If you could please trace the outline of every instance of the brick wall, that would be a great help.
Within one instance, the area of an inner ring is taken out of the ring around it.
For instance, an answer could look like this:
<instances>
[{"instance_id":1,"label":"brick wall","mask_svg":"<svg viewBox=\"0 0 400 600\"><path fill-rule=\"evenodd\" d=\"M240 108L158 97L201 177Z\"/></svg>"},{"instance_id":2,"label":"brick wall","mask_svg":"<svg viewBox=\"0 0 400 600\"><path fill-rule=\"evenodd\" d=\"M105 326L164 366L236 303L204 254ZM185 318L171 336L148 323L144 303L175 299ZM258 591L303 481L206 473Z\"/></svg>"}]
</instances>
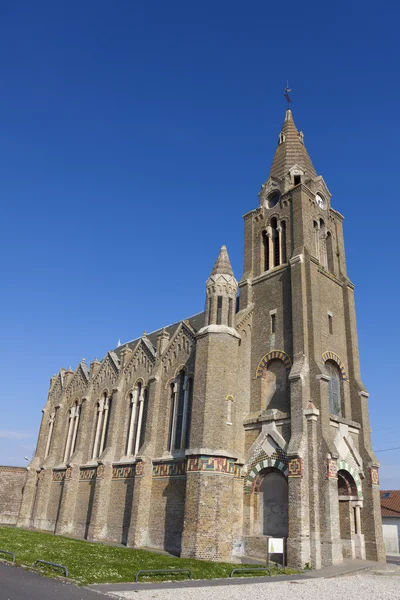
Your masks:
<instances>
[{"instance_id":1,"label":"brick wall","mask_svg":"<svg viewBox=\"0 0 400 600\"><path fill-rule=\"evenodd\" d=\"M16 524L21 504L23 487L27 470L23 467L18 467L0 466L0 524Z\"/></svg>"}]
</instances>

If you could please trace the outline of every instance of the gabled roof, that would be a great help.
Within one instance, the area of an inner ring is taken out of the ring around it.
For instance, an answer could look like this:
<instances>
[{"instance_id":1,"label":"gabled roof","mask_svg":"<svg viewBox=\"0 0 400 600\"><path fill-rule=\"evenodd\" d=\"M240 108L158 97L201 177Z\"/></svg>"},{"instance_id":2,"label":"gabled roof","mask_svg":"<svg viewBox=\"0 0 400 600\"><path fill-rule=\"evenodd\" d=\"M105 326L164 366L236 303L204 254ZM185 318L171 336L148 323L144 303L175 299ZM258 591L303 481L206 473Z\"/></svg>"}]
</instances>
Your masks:
<instances>
[{"instance_id":1,"label":"gabled roof","mask_svg":"<svg viewBox=\"0 0 400 600\"><path fill-rule=\"evenodd\" d=\"M395 517L400 518L400 490L380 490L381 507L382 517Z\"/></svg>"},{"instance_id":2,"label":"gabled roof","mask_svg":"<svg viewBox=\"0 0 400 600\"><path fill-rule=\"evenodd\" d=\"M291 110L287 110L284 123L280 135L278 144L270 171L269 176L280 180L287 176L290 169L296 165L302 169L311 178L318 177L304 144L303 134L299 133L294 122Z\"/></svg>"},{"instance_id":3,"label":"gabled roof","mask_svg":"<svg viewBox=\"0 0 400 600\"><path fill-rule=\"evenodd\" d=\"M202 312L195 315L172 324L164 328L162 328L150 333L144 338L146 341L146 346L150 349L151 345L153 348L153 353L155 356L155 349L157 345L157 338L159 334L163 329L172 337L182 321L188 322L195 332L202 328L204 324L205 313ZM116 348L114 352L119 358L123 349L127 347L133 350L142 338L138 338Z\"/></svg>"}]
</instances>

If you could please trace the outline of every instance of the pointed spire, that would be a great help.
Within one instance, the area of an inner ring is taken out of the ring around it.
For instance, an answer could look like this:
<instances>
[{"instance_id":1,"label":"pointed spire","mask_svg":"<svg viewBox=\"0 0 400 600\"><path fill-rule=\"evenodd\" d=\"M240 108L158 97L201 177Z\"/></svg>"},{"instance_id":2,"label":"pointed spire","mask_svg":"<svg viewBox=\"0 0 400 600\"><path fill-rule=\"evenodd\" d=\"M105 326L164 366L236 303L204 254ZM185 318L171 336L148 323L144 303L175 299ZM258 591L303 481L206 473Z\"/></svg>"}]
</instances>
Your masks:
<instances>
[{"instance_id":1,"label":"pointed spire","mask_svg":"<svg viewBox=\"0 0 400 600\"><path fill-rule=\"evenodd\" d=\"M291 168L297 164L302 169L306 172L308 176L313 178L317 176L316 172L304 144L304 136L303 131L299 133L294 122L291 110L287 109L278 144L270 171L269 176L281 180L286 176Z\"/></svg>"},{"instance_id":2,"label":"pointed spire","mask_svg":"<svg viewBox=\"0 0 400 600\"><path fill-rule=\"evenodd\" d=\"M233 272L226 246L224 244L221 248L219 255L214 265L211 275L222 274L233 276Z\"/></svg>"}]
</instances>

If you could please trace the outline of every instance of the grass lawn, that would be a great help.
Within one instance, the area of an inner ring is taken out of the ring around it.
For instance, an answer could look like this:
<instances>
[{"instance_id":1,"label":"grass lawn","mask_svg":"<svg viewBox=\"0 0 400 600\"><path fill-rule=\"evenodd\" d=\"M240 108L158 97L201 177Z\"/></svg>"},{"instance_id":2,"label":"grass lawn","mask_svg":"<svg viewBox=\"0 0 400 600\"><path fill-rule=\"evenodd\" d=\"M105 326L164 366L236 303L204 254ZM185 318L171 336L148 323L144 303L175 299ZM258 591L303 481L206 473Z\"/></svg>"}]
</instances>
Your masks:
<instances>
[{"instance_id":1,"label":"grass lawn","mask_svg":"<svg viewBox=\"0 0 400 600\"><path fill-rule=\"evenodd\" d=\"M0 549L15 552L17 564L32 566L36 558L62 564L68 567L70 577L81 584L130 582L134 581L134 575L138 570L148 569L188 568L192 570L193 579L211 579L228 577L232 570L243 565L176 558L144 550L139 550L87 542L46 533L23 530L10 527L0 527ZM161 576L153 575L146 577L142 576L139 581L150 581L169 580L168 575ZM271 568L272 575L298 573L293 569L281 569ZM56 576L64 573L43 567L43 573L50 576ZM176 575L173 579L184 577ZM5 559L5 554L0 556Z\"/></svg>"}]
</instances>

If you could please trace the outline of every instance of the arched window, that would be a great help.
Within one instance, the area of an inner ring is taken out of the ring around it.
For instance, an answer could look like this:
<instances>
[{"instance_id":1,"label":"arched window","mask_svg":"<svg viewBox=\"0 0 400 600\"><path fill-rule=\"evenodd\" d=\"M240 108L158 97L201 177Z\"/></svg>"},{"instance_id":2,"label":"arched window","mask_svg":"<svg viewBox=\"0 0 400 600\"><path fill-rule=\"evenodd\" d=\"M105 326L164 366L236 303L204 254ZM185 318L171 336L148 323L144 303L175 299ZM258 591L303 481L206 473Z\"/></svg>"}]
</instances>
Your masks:
<instances>
[{"instance_id":1,"label":"arched window","mask_svg":"<svg viewBox=\"0 0 400 600\"><path fill-rule=\"evenodd\" d=\"M126 456L137 455L137 454L144 441L145 427L147 416L147 390L144 390L142 383L138 382L133 391L129 394L130 412L128 434L126 446Z\"/></svg>"},{"instance_id":2,"label":"arched window","mask_svg":"<svg viewBox=\"0 0 400 600\"><path fill-rule=\"evenodd\" d=\"M270 262L269 241L269 239L266 231L264 230L262 233L262 242L263 254L262 258L263 264L263 269L264 271L268 271L270 267L269 268Z\"/></svg>"},{"instance_id":3,"label":"arched window","mask_svg":"<svg viewBox=\"0 0 400 600\"><path fill-rule=\"evenodd\" d=\"M281 224L281 230L280 234L281 238L280 240L281 252L281 264L286 263L287 259L286 240L286 221L282 221Z\"/></svg>"},{"instance_id":4,"label":"arched window","mask_svg":"<svg viewBox=\"0 0 400 600\"><path fill-rule=\"evenodd\" d=\"M319 223L315 221L313 222L314 240L314 250L315 256L318 260L319 261L320 260L319 245Z\"/></svg>"},{"instance_id":5,"label":"arched window","mask_svg":"<svg viewBox=\"0 0 400 600\"><path fill-rule=\"evenodd\" d=\"M69 416L66 442L64 454L64 463L66 463L75 451L76 442L78 430L80 413L80 409L79 402L75 400L75 402L69 411Z\"/></svg>"},{"instance_id":6,"label":"arched window","mask_svg":"<svg viewBox=\"0 0 400 600\"><path fill-rule=\"evenodd\" d=\"M52 440L53 436L54 425L56 417L56 412L57 408L50 414L48 422L48 432L46 446L44 457L46 459L49 454Z\"/></svg>"},{"instance_id":7,"label":"arched window","mask_svg":"<svg viewBox=\"0 0 400 600\"><path fill-rule=\"evenodd\" d=\"M326 267L332 274L334 271L334 262L333 247L333 243L332 236L330 232L327 232L326 239L326 249L327 267Z\"/></svg>"},{"instance_id":8,"label":"arched window","mask_svg":"<svg viewBox=\"0 0 400 600\"><path fill-rule=\"evenodd\" d=\"M290 397L288 381L287 370L283 362L277 358L268 363L262 374L262 407L265 409L277 409L283 412L290 412Z\"/></svg>"},{"instance_id":9,"label":"arched window","mask_svg":"<svg viewBox=\"0 0 400 600\"><path fill-rule=\"evenodd\" d=\"M272 237L273 243L273 265L274 267L279 266L280 262L279 235L277 229L277 220L274 216L271 220Z\"/></svg>"},{"instance_id":10,"label":"arched window","mask_svg":"<svg viewBox=\"0 0 400 600\"><path fill-rule=\"evenodd\" d=\"M323 267L327 269L327 259L326 238L327 234L326 233L326 228L323 219L320 219L319 226L320 229L319 244L320 253L319 260Z\"/></svg>"},{"instance_id":11,"label":"arched window","mask_svg":"<svg viewBox=\"0 0 400 600\"><path fill-rule=\"evenodd\" d=\"M104 392L101 397L96 406L97 411L96 422L95 438L93 447L92 458L96 458L100 456L104 450L107 444L109 426L111 409L111 398L108 397L107 392Z\"/></svg>"},{"instance_id":12,"label":"arched window","mask_svg":"<svg viewBox=\"0 0 400 600\"><path fill-rule=\"evenodd\" d=\"M339 416L343 416L342 412L342 393L341 374L338 366L332 361L328 361L324 364L330 378L328 389L329 403L329 412L334 415Z\"/></svg>"},{"instance_id":13,"label":"arched window","mask_svg":"<svg viewBox=\"0 0 400 600\"><path fill-rule=\"evenodd\" d=\"M184 450L188 444L188 427L190 423L188 418L191 412L191 405L192 385L191 381L186 375L184 369L182 369L170 387L170 420L168 446L171 454L175 451L180 450Z\"/></svg>"}]
</instances>

